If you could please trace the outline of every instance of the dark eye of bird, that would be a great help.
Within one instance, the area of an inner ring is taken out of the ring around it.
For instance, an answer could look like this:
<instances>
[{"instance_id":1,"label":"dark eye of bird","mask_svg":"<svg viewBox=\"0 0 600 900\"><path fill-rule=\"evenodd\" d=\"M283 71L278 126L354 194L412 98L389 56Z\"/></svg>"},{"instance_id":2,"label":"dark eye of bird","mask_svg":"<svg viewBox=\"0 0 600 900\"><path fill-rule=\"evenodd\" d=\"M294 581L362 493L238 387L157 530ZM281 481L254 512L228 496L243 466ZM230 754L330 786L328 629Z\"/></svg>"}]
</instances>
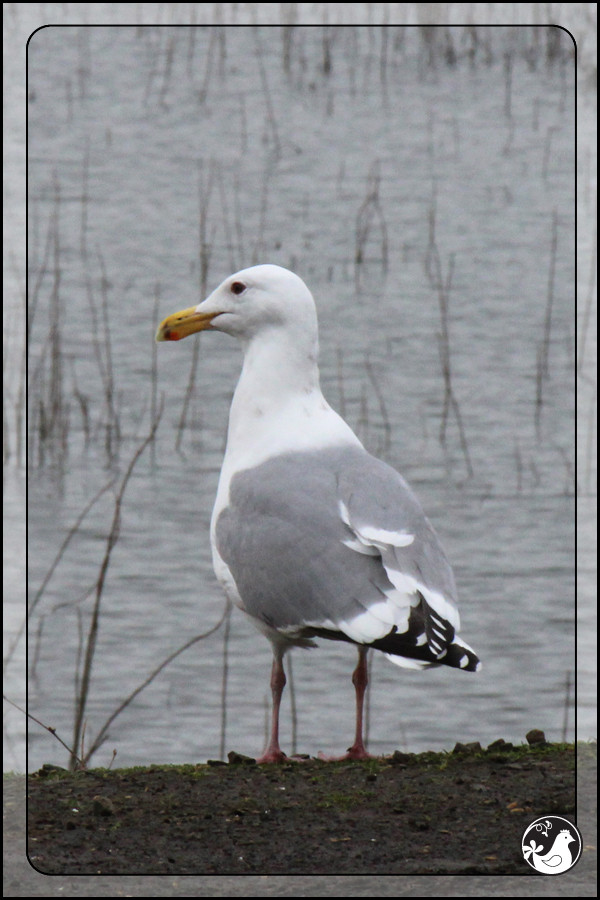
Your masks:
<instances>
[{"instance_id":1,"label":"dark eye of bird","mask_svg":"<svg viewBox=\"0 0 600 900\"><path fill-rule=\"evenodd\" d=\"M242 293L246 289L246 285L241 282L236 281L232 283L231 288L231 292L238 295Z\"/></svg>"}]
</instances>

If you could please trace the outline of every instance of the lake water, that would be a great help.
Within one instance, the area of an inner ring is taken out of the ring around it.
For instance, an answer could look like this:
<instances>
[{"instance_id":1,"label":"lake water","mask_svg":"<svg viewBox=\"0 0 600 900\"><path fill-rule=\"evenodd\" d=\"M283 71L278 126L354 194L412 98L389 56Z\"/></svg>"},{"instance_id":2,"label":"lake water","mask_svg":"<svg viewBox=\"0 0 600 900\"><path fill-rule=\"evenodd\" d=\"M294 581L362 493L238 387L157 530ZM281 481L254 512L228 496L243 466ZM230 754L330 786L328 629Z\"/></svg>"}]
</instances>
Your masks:
<instances>
[{"instance_id":1,"label":"lake water","mask_svg":"<svg viewBox=\"0 0 600 900\"><path fill-rule=\"evenodd\" d=\"M369 705L370 751L451 749L455 741L522 740L532 726L558 741L564 732L566 679L574 674L574 495L574 359L574 69L569 36L548 39L547 31L436 29L436 37L409 28L47 28L33 36L29 51L29 274L31 303L29 547L30 597L34 597L69 530L93 495L113 477L122 477L161 396L165 407L155 444L139 461L124 496L120 538L113 551L103 596L85 732L91 740L111 713L172 651L219 621L224 601L211 568L208 528L224 446L228 407L242 359L234 340L218 333L155 348L155 324L170 312L196 303L231 271L268 261L291 268L305 280L316 298L320 324L323 393L356 430L368 449L400 470L415 488L456 570L463 634L484 662L476 677L448 669L412 674L374 657ZM202 761L220 754L222 728L223 628L176 659L115 721L93 764L107 765L116 747L118 765ZM76 675L115 502L109 490L84 519L35 608L29 627L30 710L71 741ZM339 752L352 742L354 648L321 642L320 650L293 652L298 752ZM270 646L237 611L229 635L225 748L253 755L262 749L269 698ZM446 297L452 388L462 419L449 410L444 441L441 294ZM29 767L65 762L66 752L44 732L31 729ZM199 346L195 384L182 432L179 427L195 346ZM585 739L594 733L591 687L579 718ZM290 692L285 692L281 746L291 750ZM579 658L584 687L594 652ZM574 738L573 709L568 710L566 735ZM16 497L23 486L14 477L7 488Z\"/></svg>"}]
</instances>

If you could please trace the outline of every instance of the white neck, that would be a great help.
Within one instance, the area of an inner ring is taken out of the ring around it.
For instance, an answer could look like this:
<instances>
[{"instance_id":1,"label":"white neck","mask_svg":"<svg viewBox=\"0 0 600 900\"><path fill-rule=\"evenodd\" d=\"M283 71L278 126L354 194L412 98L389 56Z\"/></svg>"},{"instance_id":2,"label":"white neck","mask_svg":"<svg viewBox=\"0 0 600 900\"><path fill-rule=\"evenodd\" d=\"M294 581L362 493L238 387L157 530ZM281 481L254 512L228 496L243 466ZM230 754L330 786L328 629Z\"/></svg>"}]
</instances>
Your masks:
<instances>
[{"instance_id":1,"label":"white neck","mask_svg":"<svg viewBox=\"0 0 600 900\"><path fill-rule=\"evenodd\" d=\"M333 444L360 443L349 427L331 408L322 395L319 382L318 359L318 339L316 334L273 327L259 331L246 343L243 368L235 391L230 410L228 436L223 475L227 477L234 470L254 466L274 455L290 450L312 449Z\"/></svg>"},{"instance_id":2,"label":"white neck","mask_svg":"<svg viewBox=\"0 0 600 900\"><path fill-rule=\"evenodd\" d=\"M230 414L230 438L238 425L244 425L263 416L272 416L300 397L322 397L319 384L318 359L318 342L316 338L299 342L289 340L282 329L272 328L258 332L245 346L243 367L233 399Z\"/></svg>"}]
</instances>

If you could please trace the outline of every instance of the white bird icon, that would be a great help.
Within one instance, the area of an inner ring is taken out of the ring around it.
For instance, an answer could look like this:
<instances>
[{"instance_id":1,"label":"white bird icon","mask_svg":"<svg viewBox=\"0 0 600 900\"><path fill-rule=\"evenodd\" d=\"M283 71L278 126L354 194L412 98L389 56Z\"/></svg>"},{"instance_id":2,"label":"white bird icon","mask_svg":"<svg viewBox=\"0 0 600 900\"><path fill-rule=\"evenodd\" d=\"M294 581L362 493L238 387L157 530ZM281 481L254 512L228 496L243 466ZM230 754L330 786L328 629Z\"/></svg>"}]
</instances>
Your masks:
<instances>
[{"instance_id":1,"label":"white bird icon","mask_svg":"<svg viewBox=\"0 0 600 900\"><path fill-rule=\"evenodd\" d=\"M543 845L537 847L534 840L531 841L530 847L523 847L523 852L526 859L540 872L544 874L559 874L569 869L572 864L572 855L568 845L576 840L567 829L563 829L557 836L549 852L541 857L538 852L543 850ZM527 859L531 854L531 860Z\"/></svg>"}]
</instances>

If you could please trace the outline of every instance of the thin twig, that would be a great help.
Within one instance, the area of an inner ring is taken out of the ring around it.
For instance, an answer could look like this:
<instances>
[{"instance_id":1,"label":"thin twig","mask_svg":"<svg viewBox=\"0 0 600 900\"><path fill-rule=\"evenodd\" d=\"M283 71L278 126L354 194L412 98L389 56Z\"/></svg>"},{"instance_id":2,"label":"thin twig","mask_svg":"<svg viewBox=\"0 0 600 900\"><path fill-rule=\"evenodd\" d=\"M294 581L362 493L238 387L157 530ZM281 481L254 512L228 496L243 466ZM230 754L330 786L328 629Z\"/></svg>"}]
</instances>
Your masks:
<instances>
[{"instance_id":1,"label":"thin twig","mask_svg":"<svg viewBox=\"0 0 600 900\"><path fill-rule=\"evenodd\" d=\"M3 663L3 671L5 672L14 654L16 648L20 640L25 629L26 620L30 618L41 598L50 580L62 558L70 542L77 532L82 522L97 501L114 483L115 479L112 479L96 494L80 514L78 518L67 534L55 558L34 597L29 607L26 619L24 619L5 656Z\"/></svg>"},{"instance_id":2,"label":"thin twig","mask_svg":"<svg viewBox=\"0 0 600 900\"><path fill-rule=\"evenodd\" d=\"M440 428L440 442L445 446L447 425L450 408L454 412L459 434L459 439L469 477L473 477L474 473L459 405L452 386L451 359L449 325L449 299L455 264L455 254L450 254L447 274L444 280L440 258L435 239L435 193L429 213L429 243L425 259L425 269L433 287L437 290L440 310L441 330L438 340L441 365L444 382L444 393L442 417Z\"/></svg>"},{"instance_id":3,"label":"thin twig","mask_svg":"<svg viewBox=\"0 0 600 900\"><path fill-rule=\"evenodd\" d=\"M43 630L46 616L42 615L39 618L33 655L33 659L29 671L29 675L31 679L36 679L37 675L37 667L40 655Z\"/></svg>"},{"instance_id":4,"label":"thin twig","mask_svg":"<svg viewBox=\"0 0 600 900\"><path fill-rule=\"evenodd\" d=\"M386 274L388 269L388 246L387 227L380 200L379 191L381 181L379 163L377 159L371 167L367 179L367 194L357 213L355 231L355 283L358 288L360 281L361 266L366 260L366 248L374 219L378 220L381 237L381 260L383 273Z\"/></svg>"},{"instance_id":5,"label":"thin twig","mask_svg":"<svg viewBox=\"0 0 600 900\"><path fill-rule=\"evenodd\" d=\"M589 282L589 287L586 299L584 310L580 336L577 366L577 370L580 375L583 374L586 341L590 320L595 291L597 267L597 228L594 229L594 239L591 256L591 268Z\"/></svg>"},{"instance_id":6,"label":"thin twig","mask_svg":"<svg viewBox=\"0 0 600 900\"><path fill-rule=\"evenodd\" d=\"M271 130L273 139L275 154L277 160L281 155L281 145L278 132L277 124L273 108L268 82L264 65L264 58L263 51L259 36L257 31L255 31L256 51L256 55L259 67L259 71L265 99L267 111L267 120Z\"/></svg>"},{"instance_id":7,"label":"thin twig","mask_svg":"<svg viewBox=\"0 0 600 900\"><path fill-rule=\"evenodd\" d=\"M81 413L84 436L85 447L88 447L90 439L90 425L89 398L79 390L77 382L74 362L71 357L70 360L73 385L73 392L79 404Z\"/></svg>"},{"instance_id":8,"label":"thin twig","mask_svg":"<svg viewBox=\"0 0 600 900\"><path fill-rule=\"evenodd\" d=\"M203 81L198 93L198 99L200 104L204 104L208 95L209 86L212 73L214 52L218 29L211 29L208 49L206 55L206 64Z\"/></svg>"},{"instance_id":9,"label":"thin twig","mask_svg":"<svg viewBox=\"0 0 600 900\"><path fill-rule=\"evenodd\" d=\"M150 420L155 421L157 413L158 395L158 371L157 344L152 333L150 342L151 344L151 385L150 408ZM155 298L152 323L156 323L158 319L158 313L161 289L160 283L158 281L155 286ZM152 469L154 469L156 460L156 443L153 439L151 447L151 463ZM153 332L156 325L153 324Z\"/></svg>"},{"instance_id":10,"label":"thin twig","mask_svg":"<svg viewBox=\"0 0 600 900\"><path fill-rule=\"evenodd\" d=\"M34 284L29 292L29 301L27 315L27 348L29 351L30 340L37 308L37 304L41 286L48 272L50 253L54 238L54 216L50 216L44 248L42 261Z\"/></svg>"},{"instance_id":11,"label":"thin twig","mask_svg":"<svg viewBox=\"0 0 600 900\"><path fill-rule=\"evenodd\" d=\"M172 34L168 39L165 57L165 67L162 86L160 91L159 100L159 104L163 107L167 107L166 96L169 85L175 53L175 35Z\"/></svg>"},{"instance_id":12,"label":"thin twig","mask_svg":"<svg viewBox=\"0 0 600 900\"><path fill-rule=\"evenodd\" d=\"M122 502L127 485L137 462L144 450L153 439L162 415L163 406L162 403L148 435L135 452L126 472L116 497L112 525L107 540L105 555L102 561L96 587L96 595L92 612L92 616L86 644L81 681L76 702L73 743L74 748L79 746L81 731L83 725L90 684L91 674L98 633L101 600L112 551L118 540L120 530Z\"/></svg>"},{"instance_id":13,"label":"thin twig","mask_svg":"<svg viewBox=\"0 0 600 900\"><path fill-rule=\"evenodd\" d=\"M595 445L594 435L597 412L597 386L594 384L594 389L590 404L588 419L588 423L586 447L586 458L584 483L586 496L592 496L592 468L595 455L594 451Z\"/></svg>"},{"instance_id":14,"label":"thin twig","mask_svg":"<svg viewBox=\"0 0 600 900\"><path fill-rule=\"evenodd\" d=\"M265 240L264 240L266 224L268 204L268 196L270 172L267 167L263 172L263 180L261 194L261 200L259 214L259 220L256 239L252 253L252 264L258 264L263 257L265 250Z\"/></svg>"},{"instance_id":15,"label":"thin twig","mask_svg":"<svg viewBox=\"0 0 600 900\"><path fill-rule=\"evenodd\" d=\"M504 109L505 116L510 120L511 116L512 79L513 59L511 53L507 52L504 55L505 92Z\"/></svg>"},{"instance_id":16,"label":"thin twig","mask_svg":"<svg viewBox=\"0 0 600 900\"><path fill-rule=\"evenodd\" d=\"M554 299L554 287L556 264L557 240L557 213L554 209L553 214L550 253L549 274L547 298L544 320L542 341L538 346L536 361L536 393L534 415L536 434L539 440L541 432L541 421L544 399L544 382L549 379L549 351L551 332L553 303Z\"/></svg>"},{"instance_id":17,"label":"thin twig","mask_svg":"<svg viewBox=\"0 0 600 900\"><path fill-rule=\"evenodd\" d=\"M115 392L110 329L109 321L108 298L109 281L107 277L105 264L102 255L98 250L98 255L101 272L101 305L103 329L105 362L106 366L105 396L107 405L108 419L106 434L106 450L109 461L113 462L120 440L119 416L115 406Z\"/></svg>"},{"instance_id":18,"label":"thin twig","mask_svg":"<svg viewBox=\"0 0 600 900\"><path fill-rule=\"evenodd\" d=\"M564 708L562 733L561 738L563 743L567 743L568 722L571 688L571 672L569 669L566 674Z\"/></svg>"},{"instance_id":19,"label":"thin twig","mask_svg":"<svg viewBox=\"0 0 600 900\"><path fill-rule=\"evenodd\" d=\"M56 732L54 727L46 725L30 713L19 706L11 700L3 693L3 699L9 703L25 715L34 721L50 733L60 742L70 755L71 759L78 763L79 767L83 768L83 764L82 761L74 752L60 737Z\"/></svg>"},{"instance_id":20,"label":"thin twig","mask_svg":"<svg viewBox=\"0 0 600 900\"><path fill-rule=\"evenodd\" d=\"M380 387L374 375L368 356L365 360L365 365L370 380L378 400L385 434L384 444L382 450L383 455L387 454L391 445L391 427L384 398Z\"/></svg>"},{"instance_id":21,"label":"thin twig","mask_svg":"<svg viewBox=\"0 0 600 900\"><path fill-rule=\"evenodd\" d=\"M120 713L131 703L136 696L152 682L163 669L182 653L199 641L210 636L217 631L230 613L231 605L227 599L223 613L217 624L212 627L208 631L194 637L169 656L151 673L149 677L130 694L117 708L105 722L94 741L88 750L83 763L87 763L93 754L107 738L107 730Z\"/></svg>"},{"instance_id":22,"label":"thin twig","mask_svg":"<svg viewBox=\"0 0 600 900\"><path fill-rule=\"evenodd\" d=\"M28 611L28 618L31 616L42 596L50 580L62 558L70 542L79 529L83 521L94 505L106 491L114 485L116 479L113 478L103 486L89 502L80 514L75 522L68 532L55 558L34 597Z\"/></svg>"},{"instance_id":23,"label":"thin twig","mask_svg":"<svg viewBox=\"0 0 600 900\"><path fill-rule=\"evenodd\" d=\"M203 299L206 295L210 260L214 236L214 230L209 241L207 237L207 227L210 202L214 185L216 164L214 160L211 160L207 183L205 184L202 163L199 169L199 256L200 260L199 287L200 298ZM181 447L190 404L194 393L199 355L200 342L198 338L194 343L189 375L176 434L175 448L178 453L182 453Z\"/></svg>"},{"instance_id":24,"label":"thin twig","mask_svg":"<svg viewBox=\"0 0 600 900\"><path fill-rule=\"evenodd\" d=\"M551 333L552 315L554 296L554 287L556 266L557 244L557 214L556 209L553 212L550 257L547 300L544 323L543 338L542 349L543 347L542 364L543 369L542 374L547 379L549 374L548 367L549 349Z\"/></svg>"},{"instance_id":25,"label":"thin twig","mask_svg":"<svg viewBox=\"0 0 600 900\"><path fill-rule=\"evenodd\" d=\"M521 494L522 490L522 480L523 466L519 440L517 435L514 439L515 443L515 456L517 476L517 484L516 486L517 494Z\"/></svg>"},{"instance_id":26,"label":"thin twig","mask_svg":"<svg viewBox=\"0 0 600 900\"><path fill-rule=\"evenodd\" d=\"M229 210L221 165L217 170L217 177L219 192L223 226L225 237L225 244L229 252L230 258L230 271L234 272L239 269L238 261L236 257L235 250L234 241L230 223Z\"/></svg>"}]
</instances>

